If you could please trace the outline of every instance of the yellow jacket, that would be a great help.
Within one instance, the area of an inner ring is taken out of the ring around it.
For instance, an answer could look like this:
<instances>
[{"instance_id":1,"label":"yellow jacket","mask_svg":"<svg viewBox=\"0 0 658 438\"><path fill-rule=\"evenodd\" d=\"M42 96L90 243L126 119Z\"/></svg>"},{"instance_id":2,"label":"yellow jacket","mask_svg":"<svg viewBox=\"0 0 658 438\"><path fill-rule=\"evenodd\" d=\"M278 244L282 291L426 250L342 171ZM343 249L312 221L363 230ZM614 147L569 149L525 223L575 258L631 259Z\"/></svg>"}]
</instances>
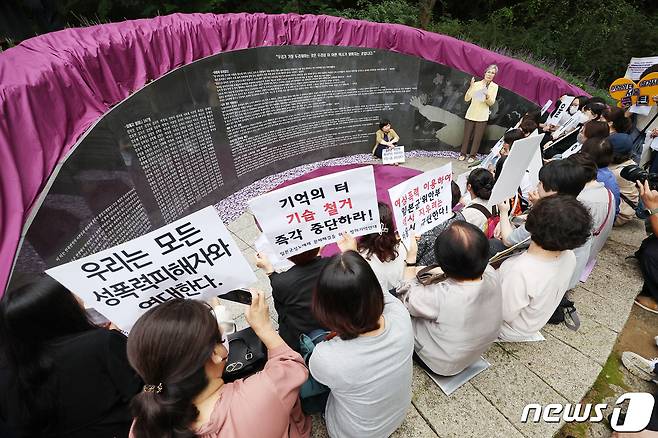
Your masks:
<instances>
[{"instance_id":1,"label":"yellow jacket","mask_svg":"<svg viewBox=\"0 0 658 438\"><path fill-rule=\"evenodd\" d=\"M498 85L492 81L487 88L483 80L474 83L467 91L464 100L471 103L466 113L465 119L473 121L488 121L490 113L490 108L495 102L498 89ZM482 90L486 90L486 96L484 100L473 99L473 97L479 94Z\"/></svg>"},{"instance_id":2,"label":"yellow jacket","mask_svg":"<svg viewBox=\"0 0 658 438\"><path fill-rule=\"evenodd\" d=\"M378 129L376 133L376 142L372 150L372 154L374 154L378 145L383 141L384 141L384 135L385 133L380 129ZM387 134L388 134L389 140L390 141L396 138L399 138L396 132L391 128Z\"/></svg>"}]
</instances>

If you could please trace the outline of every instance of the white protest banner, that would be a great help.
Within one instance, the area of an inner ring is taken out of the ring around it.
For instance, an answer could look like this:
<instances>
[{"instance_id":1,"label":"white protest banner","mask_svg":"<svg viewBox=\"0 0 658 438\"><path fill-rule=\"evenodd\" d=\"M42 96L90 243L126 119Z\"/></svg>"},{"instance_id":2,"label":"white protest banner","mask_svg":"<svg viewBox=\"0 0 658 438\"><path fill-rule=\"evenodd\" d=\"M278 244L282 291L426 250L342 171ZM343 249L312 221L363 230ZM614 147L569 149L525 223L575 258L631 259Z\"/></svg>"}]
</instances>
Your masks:
<instances>
[{"instance_id":1,"label":"white protest banner","mask_svg":"<svg viewBox=\"0 0 658 438\"><path fill-rule=\"evenodd\" d=\"M532 159L528 167L528 185L534 190L537 186L539 182L539 172L542 166L543 166L543 162L542 158L541 151L538 149Z\"/></svg>"},{"instance_id":2,"label":"white protest banner","mask_svg":"<svg viewBox=\"0 0 658 438\"><path fill-rule=\"evenodd\" d=\"M382 156L383 164L388 164L405 163L405 153L404 146L398 146L396 147L383 149Z\"/></svg>"},{"instance_id":3,"label":"white protest banner","mask_svg":"<svg viewBox=\"0 0 658 438\"><path fill-rule=\"evenodd\" d=\"M556 109L550 117L546 122L546 124L554 125L556 126L561 125L561 121L565 113L567 113L567 109L568 109L575 98L576 97L566 95L560 100Z\"/></svg>"},{"instance_id":4,"label":"white protest banner","mask_svg":"<svg viewBox=\"0 0 658 438\"><path fill-rule=\"evenodd\" d=\"M542 136L533 136L515 141L507 159L503 164L503 168L499 177L492 190L488 205L490 207L512 197L516 194L525 173L539 148Z\"/></svg>"},{"instance_id":5,"label":"white protest banner","mask_svg":"<svg viewBox=\"0 0 658 438\"><path fill-rule=\"evenodd\" d=\"M552 139L557 139L564 135L568 134L578 127L581 122L581 113L576 113L568 118L566 122L552 134Z\"/></svg>"},{"instance_id":6,"label":"white protest banner","mask_svg":"<svg viewBox=\"0 0 658 438\"><path fill-rule=\"evenodd\" d=\"M541 109L540 114L541 115L542 115L549 109L553 102L549 99L544 105Z\"/></svg>"},{"instance_id":7,"label":"white protest banner","mask_svg":"<svg viewBox=\"0 0 658 438\"><path fill-rule=\"evenodd\" d=\"M381 228L377 200L373 167L367 166L322 176L278 189L250 200L248 204L258 223L280 257L285 258L339 240L341 233L346 232L356 236L379 232Z\"/></svg>"},{"instance_id":8,"label":"white protest banner","mask_svg":"<svg viewBox=\"0 0 658 438\"><path fill-rule=\"evenodd\" d=\"M95 309L125 332L129 332L137 319L151 307L175 298L205 299L242 287L247 287L257 281L255 275L213 207L210 206L137 238L94 254L47 270L46 273L78 295L85 303Z\"/></svg>"},{"instance_id":9,"label":"white protest banner","mask_svg":"<svg viewBox=\"0 0 658 438\"><path fill-rule=\"evenodd\" d=\"M634 81L638 81L640 79L640 75L648 68L658 63L658 56L651 57L632 57L630 61L626 72L625 77Z\"/></svg>"},{"instance_id":10,"label":"white protest banner","mask_svg":"<svg viewBox=\"0 0 658 438\"><path fill-rule=\"evenodd\" d=\"M492 148L490 152L481 162L477 167L483 168L485 169L489 169L489 167L495 167L496 162L500 157L500 151L504 144L504 137L503 135Z\"/></svg>"},{"instance_id":11,"label":"white protest banner","mask_svg":"<svg viewBox=\"0 0 658 438\"><path fill-rule=\"evenodd\" d=\"M452 164L448 163L442 167L422 173L389 189L389 195L399 235L403 241L408 242L411 232L419 235L449 218L452 212L452 194L451 190L452 170Z\"/></svg>"}]
</instances>

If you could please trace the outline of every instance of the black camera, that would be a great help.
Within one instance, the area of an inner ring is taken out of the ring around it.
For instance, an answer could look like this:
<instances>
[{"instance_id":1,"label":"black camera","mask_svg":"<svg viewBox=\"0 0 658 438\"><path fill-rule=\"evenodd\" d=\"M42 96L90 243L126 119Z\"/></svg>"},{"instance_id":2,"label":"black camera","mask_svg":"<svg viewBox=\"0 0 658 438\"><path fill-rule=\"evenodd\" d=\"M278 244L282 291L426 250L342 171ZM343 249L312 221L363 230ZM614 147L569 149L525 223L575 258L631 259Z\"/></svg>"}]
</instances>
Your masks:
<instances>
[{"instance_id":1,"label":"black camera","mask_svg":"<svg viewBox=\"0 0 658 438\"><path fill-rule=\"evenodd\" d=\"M646 180L649 182L650 189L654 190L658 190L658 173L651 173L637 165L633 164L624 167L620 172L620 176L625 179L632 182L636 182L638 181L642 183Z\"/></svg>"}]
</instances>

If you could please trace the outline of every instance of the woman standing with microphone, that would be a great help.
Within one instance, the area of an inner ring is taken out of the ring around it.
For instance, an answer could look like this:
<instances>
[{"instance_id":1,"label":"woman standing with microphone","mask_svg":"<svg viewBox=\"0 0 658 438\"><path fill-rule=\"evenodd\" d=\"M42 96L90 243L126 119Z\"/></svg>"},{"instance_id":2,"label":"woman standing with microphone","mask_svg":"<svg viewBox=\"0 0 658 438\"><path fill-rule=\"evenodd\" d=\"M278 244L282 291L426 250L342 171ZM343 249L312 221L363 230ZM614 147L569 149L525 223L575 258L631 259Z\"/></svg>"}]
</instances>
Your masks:
<instances>
[{"instance_id":1,"label":"woman standing with microphone","mask_svg":"<svg viewBox=\"0 0 658 438\"><path fill-rule=\"evenodd\" d=\"M476 82L474 77L471 79L470 86L465 95L465 101L471 103L466 113L464 134L459 161L464 161L468 152L468 148L472 136L472 144L467 162L471 163L475 161L475 156L478 151L482 137L486 128L490 113L490 107L494 105L498 89L498 85L492 81L498 71L498 67L492 63L486 70L483 80Z\"/></svg>"}]
</instances>

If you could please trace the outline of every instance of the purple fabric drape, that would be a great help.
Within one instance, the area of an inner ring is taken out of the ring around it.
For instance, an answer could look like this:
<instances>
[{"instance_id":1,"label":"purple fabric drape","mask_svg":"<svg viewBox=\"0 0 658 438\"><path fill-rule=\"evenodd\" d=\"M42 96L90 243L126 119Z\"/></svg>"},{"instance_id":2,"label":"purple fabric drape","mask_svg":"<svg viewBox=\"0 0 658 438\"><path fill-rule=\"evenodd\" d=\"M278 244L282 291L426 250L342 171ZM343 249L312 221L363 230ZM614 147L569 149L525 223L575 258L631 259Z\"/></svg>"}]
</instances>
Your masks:
<instances>
[{"instance_id":1,"label":"purple fabric drape","mask_svg":"<svg viewBox=\"0 0 658 438\"><path fill-rule=\"evenodd\" d=\"M3 293L26 216L53 169L85 130L111 107L148 83L171 70L207 56L227 51L256 47L280 45L332 45L382 49L416 56L479 76L490 63L497 63L501 70L496 79L499 84L539 105L550 99L554 100L563 94L585 94L582 90L540 69L453 38L400 25L374 23L327 16L246 14L175 14L168 16L59 31L30 39L0 54L0 289Z\"/></svg>"}]
</instances>

